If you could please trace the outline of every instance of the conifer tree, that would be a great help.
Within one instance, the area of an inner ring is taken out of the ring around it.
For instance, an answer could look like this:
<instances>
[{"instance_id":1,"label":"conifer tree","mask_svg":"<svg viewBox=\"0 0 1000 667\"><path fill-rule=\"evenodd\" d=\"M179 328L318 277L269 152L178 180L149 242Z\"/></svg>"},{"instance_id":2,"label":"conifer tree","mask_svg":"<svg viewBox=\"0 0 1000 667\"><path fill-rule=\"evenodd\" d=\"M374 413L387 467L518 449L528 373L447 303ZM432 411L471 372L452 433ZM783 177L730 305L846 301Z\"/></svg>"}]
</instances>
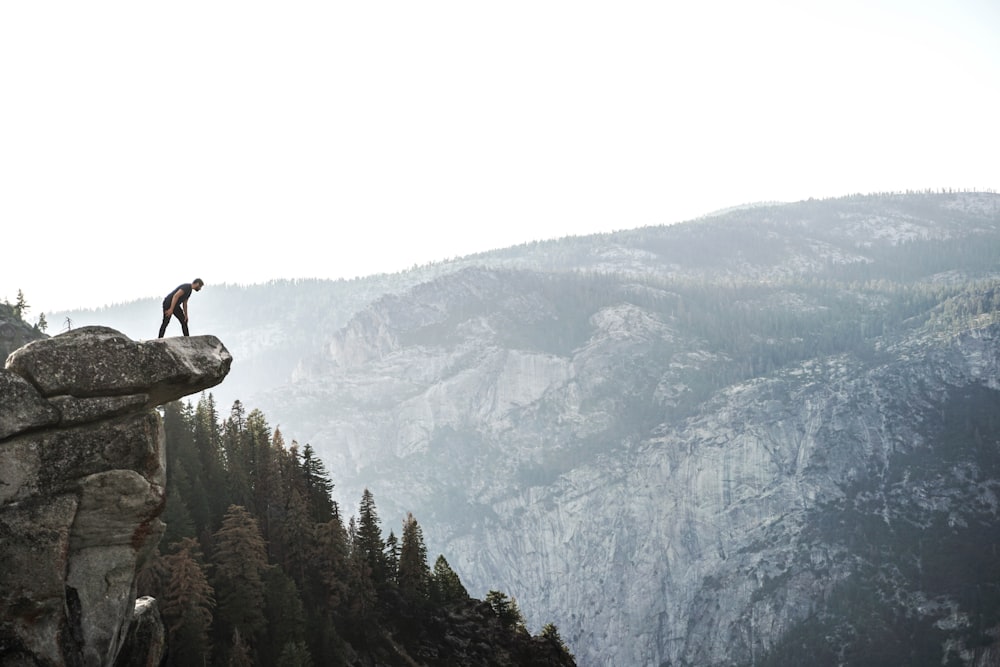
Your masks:
<instances>
[{"instance_id":1,"label":"conifer tree","mask_svg":"<svg viewBox=\"0 0 1000 667\"><path fill-rule=\"evenodd\" d=\"M397 582L398 571L400 555L400 546L399 541L392 530L385 541L385 548L384 552L386 576L388 581L395 583Z\"/></svg>"},{"instance_id":2,"label":"conifer tree","mask_svg":"<svg viewBox=\"0 0 1000 667\"><path fill-rule=\"evenodd\" d=\"M222 444L229 497L232 503L245 507L250 507L252 502L250 475L251 466L249 453L245 451L246 414L241 402L237 399L233 404L230 415L223 424Z\"/></svg>"},{"instance_id":3,"label":"conifer tree","mask_svg":"<svg viewBox=\"0 0 1000 667\"><path fill-rule=\"evenodd\" d=\"M366 624L369 616L373 613L376 601L375 585L368 550L363 548L359 530L355 518L350 518L347 531L349 548L349 554L346 580L347 584L347 611L355 625L355 632L359 631L362 636L367 629Z\"/></svg>"},{"instance_id":4,"label":"conifer tree","mask_svg":"<svg viewBox=\"0 0 1000 667\"><path fill-rule=\"evenodd\" d=\"M298 641L285 644L281 653L276 663L276 667L313 667L314 663L307 646L304 641Z\"/></svg>"},{"instance_id":5,"label":"conifer tree","mask_svg":"<svg viewBox=\"0 0 1000 667\"><path fill-rule=\"evenodd\" d=\"M23 319L24 314L31 308L26 301L22 290L18 289L16 302L13 307L15 316L19 319Z\"/></svg>"},{"instance_id":6,"label":"conifer tree","mask_svg":"<svg viewBox=\"0 0 1000 667\"><path fill-rule=\"evenodd\" d=\"M267 627L267 651L262 652L263 661L267 664L277 664L284 648L289 645L301 644L304 648L306 620L306 613L297 587L294 581L277 567L267 571L265 592Z\"/></svg>"},{"instance_id":7,"label":"conifer tree","mask_svg":"<svg viewBox=\"0 0 1000 667\"><path fill-rule=\"evenodd\" d=\"M572 654L562 638L556 626L552 623L548 623L543 626L540 636L545 639L553 643L567 656L573 658Z\"/></svg>"},{"instance_id":8,"label":"conifer tree","mask_svg":"<svg viewBox=\"0 0 1000 667\"><path fill-rule=\"evenodd\" d=\"M309 582L303 589L303 600L308 611L309 632L307 638L311 653L317 665L333 665L348 664L345 655L345 643L337 627L345 627L351 608L351 598L354 586L349 580L352 571L346 530L341 522L339 514L335 514L331 521L315 526L315 542L310 555Z\"/></svg>"},{"instance_id":9,"label":"conifer tree","mask_svg":"<svg viewBox=\"0 0 1000 667\"><path fill-rule=\"evenodd\" d=\"M203 465L195 444L193 432L194 412L191 404L174 401L164 406L163 424L166 437L167 471L167 510L168 516L180 517L193 523L193 529L170 526L168 518L168 535L193 536L205 529L211 521L211 512L202 475ZM183 503L183 510L175 506Z\"/></svg>"},{"instance_id":10,"label":"conifer tree","mask_svg":"<svg viewBox=\"0 0 1000 667\"><path fill-rule=\"evenodd\" d=\"M427 552L421 528L413 515L409 513L403 525L402 543L399 560L398 575L398 582L401 593L410 600L423 600L427 599L429 592L430 571L427 562Z\"/></svg>"},{"instance_id":11,"label":"conifer tree","mask_svg":"<svg viewBox=\"0 0 1000 667\"><path fill-rule=\"evenodd\" d=\"M254 662L251 649L247 642L241 635L238 628L234 628L232 635L232 644L230 650L229 657L226 663L228 667L254 667Z\"/></svg>"},{"instance_id":12,"label":"conifer tree","mask_svg":"<svg viewBox=\"0 0 1000 667\"><path fill-rule=\"evenodd\" d=\"M326 608L333 610L339 609L346 602L348 595L349 549L347 533L337 514L329 521L316 527L316 539L310 562L323 592L322 603Z\"/></svg>"},{"instance_id":13,"label":"conifer tree","mask_svg":"<svg viewBox=\"0 0 1000 667\"><path fill-rule=\"evenodd\" d=\"M268 566L266 548L256 521L245 508L232 504L223 519L221 528L214 534L215 548L215 588L217 596L217 616L225 626L237 631L242 640L251 645L264 627L264 586L262 577Z\"/></svg>"},{"instance_id":14,"label":"conifer tree","mask_svg":"<svg viewBox=\"0 0 1000 667\"><path fill-rule=\"evenodd\" d=\"M246 411L241 401L237 399L233 404L230 411L230 416L228 421L231 422L234 430L237 434L242 434L246 427Z\"/></svg>"},{"instance_id":15,"label":"conifer tree","mask_svg":"<svg viewBox=\"0 0 1000 667\"><path fill-rule=\"evenodd\" d=\"M288 574L301 586L305 585L310 567L311 554L314 548L316 525L310 521L305 500L297 487L291 486L288 490L288 497L280 521L276 526L274 551L277 556L277 561Z\"/></svg>"},{"instance_id":16,"label":"conifer tree","mask_svg":"<svg viewBox=\"0 0 1000 667\"><path fill-rule=\"evenodd\" d=\"M495 590L490 590L487 594L485 600L504 626L511 629L524 629L524 620L518 607L515 599L509 598L505 593Z\"/></svg>"},{"instance_id":17,"label":"conifer tree","mask_svg":"<svg viewBox=\"0 0 1000 667\"><path fill-rule=\"evenodd\" d=\"M334 486L322 461L317 457L311 445L307 443L302 452L301 468L304 474L307 498L313 520L317 523L329 521L334 510L332 496Z\"/></svg>"},{"instance_id":18,"label":"conifer tree","mask_svg":"<svg viewBox=\"0 0 1000 667\"><path fill-rule=\"evenodd\" d=\"M167 632L170 664L181 666L207 663L211 652L208 635L212 622L212 609L214 605L214 593L200 563L200 547L193 538L185 538L176 544L177 552L162 557L163 567L168 577L163 598L162 614Z\"/></svg>"},{"instance_id":19,"label":"conifer tree","mask_svg":"<svg viewBox=\"0 0 1000 667\"><path fill-rule=\"evenodd\" d=\"M434 601L438 604L446 604L463 601L469 599L469 594L458 576L451 567L443 555L439 555L435 563L432 580L432 594Z\"/></svg>"},{"instance_id":20,"label":"conifer tree","mask_svg":"<svg viewBox=\"0 0 1000 667\"><path fill-rule=\"evenodd\" d=\"M384 557L385 544L382 538L380 524L372 493L366 488L363 493L359 509L359 516L357 526L357 535L352 549L367 566L369 575L373 582L379 585L386 581L385 555Z\"/></svg>"},{"instance_id":21,"label":"conifer tree","mask_svg":"<svg viewBox=\"0 0 1000 667\"><path fill-rule=\"evenodd\" d=\"M200 459L212 524L202 528L210 532L216 530L225 510L232 502L229 496L224 465L224 457L222 447L222 432L214 396L210 392L207 396L203 393L198 402L194 413L193 436L194 445Z\"/></svg>"},{"instance_id":22,"label":"conifer tree","mask_svg":"<svg viewBox=\"0 0 1000 667\"><path fill-rule=\"evenodd\" d=\"M265 540L270 540L270 521L271 517L270 506L275 497L278 484L277 461L273 447L271 430L262 412L258 409L254 409L247 415L244 452L247 458L252 498L249 508L259 520L262 534Z\"/></svg>"},{"instance_id":23,"label":"conifer tree","mask_svg":"<svg viewBox=\"0 0 1000 667\"><path fill-rule=\"evenodd\" d=\"M187 537L195 537L197 533L196 527L184 498L179 488L185 485L186 473L183 468L177 467L168 477L165 509L161 518L166 526L162 540L165 545L169 545ZM170 478L176 481L171 483Z\"/></svg>"}]
</instances>

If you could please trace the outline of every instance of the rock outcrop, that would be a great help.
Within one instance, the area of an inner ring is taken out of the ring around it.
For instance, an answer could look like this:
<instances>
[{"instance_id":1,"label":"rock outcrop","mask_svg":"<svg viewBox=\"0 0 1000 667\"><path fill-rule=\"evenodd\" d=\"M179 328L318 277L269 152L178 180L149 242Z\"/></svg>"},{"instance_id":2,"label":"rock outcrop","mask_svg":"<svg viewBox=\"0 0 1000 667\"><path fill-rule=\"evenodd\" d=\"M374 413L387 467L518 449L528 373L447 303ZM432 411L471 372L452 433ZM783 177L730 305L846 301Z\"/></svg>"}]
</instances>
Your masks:
<instances>
[{"instance_id":1,"label":"rock outcrop","mask_svg":"<svg viewBox=\"0 0 1000 667\"><path fill-rule=\"evenodd\" d=\"M137 342L107 327L87 327L28 344L10 354L0 377L0 664L9 665L112 665L118 656L136 608L135 572L155 546L164 528L159 516L164 506L165 458L162 422L153 407L218 385L228 374L233 357L214 335Z\"/></svg>"},{"instance_id":2,"label":"rock outcrop","mask_svg":"<svg viewBox=\"0 0 1000 667\"><path fill-rule=\"evenodd\" d=\"M132 621L120 653L114 667L155 667L161 664L166 648L166 630L159 612L158 602L155 598L145 596L136 600Z\"/></svg>"}]
</instances>

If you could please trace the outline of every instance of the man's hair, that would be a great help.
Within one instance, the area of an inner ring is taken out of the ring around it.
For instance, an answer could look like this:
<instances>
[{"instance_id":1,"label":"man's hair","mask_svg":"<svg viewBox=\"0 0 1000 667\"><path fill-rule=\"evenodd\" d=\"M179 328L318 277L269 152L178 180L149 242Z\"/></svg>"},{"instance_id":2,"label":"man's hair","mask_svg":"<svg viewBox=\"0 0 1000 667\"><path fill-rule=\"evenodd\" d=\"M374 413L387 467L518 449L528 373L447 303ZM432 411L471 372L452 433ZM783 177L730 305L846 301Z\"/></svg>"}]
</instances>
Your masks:
<instances>
[{"instance_id":1,"label":"man's hair","mask_svg":"<svg viewBox=\"0 0 1000 667\"><path fill-rule=\"evenodd\" d=\"M197 278L191 282L193 283L191 284L199 284L203 286L204 286L204 282L201 278Z\"/></svg>"}]
</instances>

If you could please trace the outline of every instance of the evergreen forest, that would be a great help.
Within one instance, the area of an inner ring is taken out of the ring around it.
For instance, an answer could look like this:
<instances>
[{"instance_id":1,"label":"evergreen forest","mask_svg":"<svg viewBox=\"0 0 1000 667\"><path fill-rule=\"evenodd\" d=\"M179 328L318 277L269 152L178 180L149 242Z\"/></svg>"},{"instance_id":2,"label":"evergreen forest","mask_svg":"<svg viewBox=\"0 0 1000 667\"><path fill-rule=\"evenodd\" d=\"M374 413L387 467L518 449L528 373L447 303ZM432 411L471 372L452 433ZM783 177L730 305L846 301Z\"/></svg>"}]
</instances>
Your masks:
<instances>
[{"instance_id":1,"label":"evergreen forest","mask_svg":"<svg viewBox=\"0 0 1000 667\"><path fill-rule=\"evenodd\" d=\"M412 514L385 536L372 493L365 489L356 516L346 517L331 495L334 482L310 445L287 444L279 428L272 429L260 409L248 411L236 400L227 418L221 420L212 394L202 395L196 404L175 401L163 407L168 475L163 539L139 575L139 593L158 599L167 635L169 665L207 665L304 667L311 665L573 665L573 658L553 624L547 624L536 637L529 633L515 599L500 591L490 591L484 600L472 599L443 554L430 565L421 526Z\"/></svg>"}]
</instances>

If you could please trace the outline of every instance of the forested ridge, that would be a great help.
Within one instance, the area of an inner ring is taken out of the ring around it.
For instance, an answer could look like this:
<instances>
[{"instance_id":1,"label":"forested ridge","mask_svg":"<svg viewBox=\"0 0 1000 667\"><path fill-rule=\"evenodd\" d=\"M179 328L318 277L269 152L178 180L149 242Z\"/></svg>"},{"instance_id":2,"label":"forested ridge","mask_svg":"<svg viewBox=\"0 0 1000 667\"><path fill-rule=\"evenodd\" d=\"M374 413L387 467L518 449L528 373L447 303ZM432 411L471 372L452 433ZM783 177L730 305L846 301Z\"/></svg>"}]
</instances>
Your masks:
<instances>
[{"instance_id":1,"label":"forested ridge","mask_svg":"<svg viewBox=\"0 0 1000 667\"><path fill-rule=\"evenodd\" d=\"M164 520L167 526L159 548L139 575L139 594L157 597L168 635L168 664L173 665L480 665L572 665L573 658L554 625L548 623L537 636L530 636L514 598L493 589L482 602L471 597L443 554L430 566L421 526L411 513L385 537L372 492L364 490L356 516L346 517L331 496L333 480L309 444L286 443L280 429L270 427L263 413L235 402L228 417L221 421L213 396L204 394L196 403L173 402L163 407L168 477Z\"/></svg>"}]
</instances>

